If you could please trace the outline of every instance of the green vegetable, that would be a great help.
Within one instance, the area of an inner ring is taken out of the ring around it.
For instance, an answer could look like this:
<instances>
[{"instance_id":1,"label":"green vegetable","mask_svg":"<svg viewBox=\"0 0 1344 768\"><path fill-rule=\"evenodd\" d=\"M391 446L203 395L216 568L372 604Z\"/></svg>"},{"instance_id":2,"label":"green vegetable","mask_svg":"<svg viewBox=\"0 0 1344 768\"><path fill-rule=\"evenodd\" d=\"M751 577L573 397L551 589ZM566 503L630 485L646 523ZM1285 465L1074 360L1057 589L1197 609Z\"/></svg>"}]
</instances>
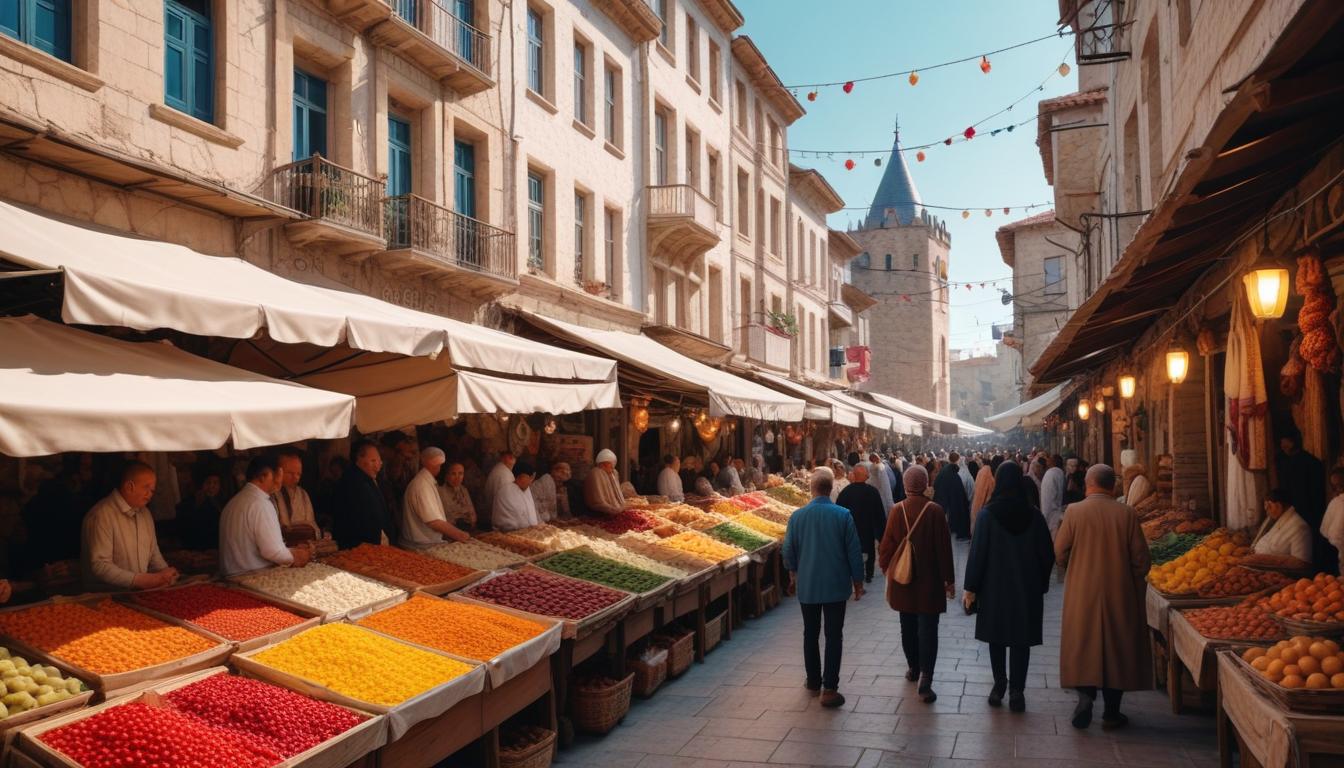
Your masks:
<instances>
[{"instance_id":1,"label":"green vegetable","mask_svg":"<svg viewBox=\"0 0 1344 768\"><path fill-rule=\"evenodd\" d=\"M669 577L657 574L577 549L556 554L537 563L540 567L559 574L638 594L656 589L672 581Z\"/></svg>"},{"instance_id":2,"label":"green vegetable","mask_svg":"<svg viewBox=\"0 0 1344 768\"><path fill-rule=\"evenodd\" d=\"M784 503L797 507L807 504L810 500L805 492L791 485L784 485L776 487L764 489L764 493L771 498Z\"/></svg>"},{"instance_id":3,"label":"green vegetable","mask_svg":"<svg viewBox=\"0 0 1344 768\"><path fill-rule=\"evenodd\" d=\"M704 531L707 535L724 542L735 545L750 552L774 542L744 527L730 522L726 522Z\"/></svg>"},{"instance_id":4,"label":"green vegetable","mask_svg":"<svg viewBox=\"0 0 1344 768\"><path fill-rule=\"evenodd\" d=\"M1160 565L1175 559L1195 547L1202 539L1204 535L1189 533L1184 534L1171 533L1150 543L1150 557L1153 565Z\"/></svg>"}]
</instances>

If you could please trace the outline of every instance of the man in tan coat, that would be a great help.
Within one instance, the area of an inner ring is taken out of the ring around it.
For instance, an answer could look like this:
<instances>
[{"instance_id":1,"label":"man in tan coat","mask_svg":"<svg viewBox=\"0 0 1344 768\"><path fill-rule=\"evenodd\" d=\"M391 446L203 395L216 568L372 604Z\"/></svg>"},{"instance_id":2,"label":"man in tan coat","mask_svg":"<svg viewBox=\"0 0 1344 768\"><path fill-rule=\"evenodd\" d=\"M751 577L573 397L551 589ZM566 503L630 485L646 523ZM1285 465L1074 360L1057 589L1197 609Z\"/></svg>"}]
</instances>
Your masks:
<instances>
[{"instance_id":1,"label":"man in tan coat","mask_svg":"<svg viewBox=\"0 0 1344 768\"><path fill-rule=\"evenodd\" d=\"M1054 541L1057 563L1066 568L1060 659L1060 686L1078 689L1079 700L1071 722L1079 730L1089 726L1098 689L1102 691L1104 701L1103 728L1123 727L1129 720L1119 711L1123 691L1148 689L1151 673L1144 608L1146 576L1150 566L1149 551L1134 509L1114 500L1115 471L1104 463L1089 467L1085 481L1086 499L1068 506Z\"/></svg>"}]
</instances>

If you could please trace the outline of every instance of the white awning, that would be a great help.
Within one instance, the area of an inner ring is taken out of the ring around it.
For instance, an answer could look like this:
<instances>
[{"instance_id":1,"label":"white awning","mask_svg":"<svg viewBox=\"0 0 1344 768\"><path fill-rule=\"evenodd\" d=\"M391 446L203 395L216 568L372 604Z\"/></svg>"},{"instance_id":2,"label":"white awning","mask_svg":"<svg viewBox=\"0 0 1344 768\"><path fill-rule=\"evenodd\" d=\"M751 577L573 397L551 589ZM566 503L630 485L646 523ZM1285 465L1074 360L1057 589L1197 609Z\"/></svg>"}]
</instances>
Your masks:
<instances>
[{"instance_id":1,"label":"white awning","mask_svg":"<svg viewBox=\"0 0 1344 768\"><path fill-rule=\"evenodd\" d=\"M830 421L836 424L856 428L860 426L860 411L828 397L826 393L784 377L758 370L755 375L762 380L804 398L809 401L805 417L812 420Z\"/></svg>"},{"instance_id":2,"label":"white awning","mask_svg":"<svg viewBox=\"0 0 1344 768\"><path fill-rule=\"evenodd\" d=\"M868 396L872 397L876 402L898 412L930 424L944 424L954 426L958 434L964 436L975 436L988 434L993 431L950 416L945 416L914 405L894 397L876 392L865 392Z\"/></svg>"},{"instance_id":3,"label":"white awning","mask_svg":"<svg viewBox=\"0 0 1344 768\"><path fill-rule=\"evenodd\" d=\"M1026 428L1038 426L1046 415L1057 407L1063 399L1064 391L1070 382L1064 382L1046 393L1006 411L987 417L985 422L1002 433L1018 426Z\"/></svg>"},{"instance_id":4,"label":"white awning","mask_svg":"<svg viewBox=\"0 0 1344 768\"><path fill-rule=\"evenodd\" d=\"M592 329L528 313L527 319L543 329L571 342L585 346L666 379L670 379L704 392L708 400L710 417L733 416L769 421L798 422L804 418L805 404L803 400L788 396L741 377L706 365L679 353L643 335Z\"/></svg>"},{"instance_id":5,"label":"white awning","mask_svg":"<svg viewBox=\"0 0 1344 768\"><path fill-rule=\"evenodd\" d=\"M53 323L31 316L0 318L0 453L21 457L73 451L178 451L215 449L232 440L234 448L245 449L315 438L344 438L350 433L355 411L355 398L278 380L192 355L165 342L127 342Z\"/></svg>"},{"instance_id":6,"label":"white awning","mask_svg":"<svg viewBox=\"0 0 1344 768\"><path fill-rule=\"evenodd\" d=\"M0 201L0 256L29 267L65 271L62 316L67 323L120 326L141 330L169 328L196 335L248 339L264 329L273 341L333 347L343 344L359 350L417 356L435 356L446 353L453 368L558 380L615 381L615 362L530 341L490 329L390 304L365 295L291 281L238 258L209 256L180 245L135 237L65 220Z\"/></svg>"},{"instance_id":7,"label":"white awning","mask_svg":"<svg viewBox=\"0 0 1344 768\"><path fill-rule=\"evenodd\" d=\"M898 434L917 435L922 433L922 423L887 408L856 398L845 392L837 390L827 390L824 394L852 408L858 409L863 412L865 425L880 431L891 431Z\"/></svg>"}]
</instances>

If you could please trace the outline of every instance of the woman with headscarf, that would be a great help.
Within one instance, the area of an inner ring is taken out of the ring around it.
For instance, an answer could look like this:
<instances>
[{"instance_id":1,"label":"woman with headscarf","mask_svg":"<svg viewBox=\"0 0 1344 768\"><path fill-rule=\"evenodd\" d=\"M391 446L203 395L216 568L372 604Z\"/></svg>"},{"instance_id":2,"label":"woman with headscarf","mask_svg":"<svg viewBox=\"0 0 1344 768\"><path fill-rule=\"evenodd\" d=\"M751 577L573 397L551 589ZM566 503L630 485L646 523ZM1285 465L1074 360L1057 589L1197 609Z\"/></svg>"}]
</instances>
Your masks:
<instances>
[{"instance_id":1,"label":"woman with headscarf","mask_svg":"<svg viewBox=\"0 0 1344 768\"><path fill-rule=\"evenodd\" d=\"M960 476L961 468L958 463L958 455L954 452L938 472L933 487L933 500L946 513L948 527L958 540L967 540L970 535L970 518L969 509L970 497Z\"/></svg>"},{"instance_id":2,"label":"woman with headscarf","mask_svg":"<svg viewBox=\"0 0 1344 768\"><path fill-rule=\"evenodd\" d=\"M976 475L973 494L970 507L970 519L972 535L974 535L975 526L977 522L978 514L991 497L995 489L995 480L994 471L988 463L981 467Z\"/></svg>"},{"instance_id":3,"label":"woman with headscarf","mask_svg":"<svg viewBox=\"0 0 1344 768\"><path fill-rule=\"evenodd\" d=\"M997 471L994 493L979 515L966 567L963 600L969 606L972 601L977 604L975 638L988 644L994 683L988 698L990 706L999 706L1007 690L1011 711L1020 712L1025 710L1024 689L1031 647L1043 643L1043 595L1048 589L1055 558L1050 532L1041 511L1030 503L1024 492L1030 483L1024 483L1021 466L1013 462L1004 462Z\"/></svg>"},{"instance_id":4,"label":"woman with headscarf","mask_svg":"<svg viewBox=\"0 0 1344 768\"><path fill-rule=\"evenodd\" d=\"M955 462L958 467L958 475L962 482L964 487L966 496L968 500L973 496L974 490L974 482L975 474L971 469L969 465L968 457L963 455Z\"/></svg>"},{"instance_id":5,"label":"woman with headscarf","mask_svg":"<svg viewBox=\"0 0 1344 768\"><path fill-rule=\"evenodd\" d=\"M928 472L917 464L906 471L902 480L908 498L892 507L879 548L878 566L886 574L903 541L908 535L913 556L913 578L909 584L900 584L887 575L887 598L889 606L900 613L902 647L907 661L906 680L918 681L918 693L922 702L931 703L937 698L931 687L937 657L939 616L946 611L946 600L954 596L955 572L949 530L941 507L927 498Z\"/></svg>"}]
</instances>

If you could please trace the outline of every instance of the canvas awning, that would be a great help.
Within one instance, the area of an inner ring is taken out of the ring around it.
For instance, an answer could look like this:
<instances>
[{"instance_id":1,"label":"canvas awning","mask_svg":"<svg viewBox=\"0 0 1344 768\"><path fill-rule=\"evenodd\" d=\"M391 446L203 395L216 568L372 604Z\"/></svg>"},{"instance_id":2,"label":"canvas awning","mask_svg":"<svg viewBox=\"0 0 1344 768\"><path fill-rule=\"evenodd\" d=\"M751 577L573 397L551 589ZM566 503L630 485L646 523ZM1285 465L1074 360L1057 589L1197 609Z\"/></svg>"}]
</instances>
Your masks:
<instances>
[{"instance_id":1,"label":"canvas awning","mask_svg":"<svg viewBox=\"0 0 1344 768\"><path fill-rule=\"evenodd\" d=\"M922 425L913 419L884 407L855 397L849 393L837 390L825 390L825 395L846 406L860 410L863 415L865 426L881 431L889 431L906 435L916 435L922 433Z\"/></svg>"},{"instance_id":2,"label":"canvas awning","mask_svg":"<svg viewBox=\"0 0 1344 768\"><path fill-rule=\"evenodd\" d=\"M861 415L860 411L828 397L827 393L774 374L759 371L754 374L767 384L803 398L808 402L807 411L805 417L812 420L832 422L839 425L857 428L861 425Z\"/></svg>"},{"instance_id":3,"label":"canvas awning","mask_svg":"<svg viewBox=\"0 0 1344 768\"><path fill-rule=\"evenodd\" d=\"M209 256L177 244L139 238L57 218L20 206L0 201L0 257L36 269L61 269L64 273L62 317L68 323L127 327L140 330L167 328L202 336L248 339L263 331L275 342L333 347L344 345L357 350L415 356L446 356L454 369L557 380L614 381L615 362L526 340L505 333L390 304L365 295L292 281L237 258Z\"/></svg>"},{"instance_id":4,"label":"canvas awning","mask_svg":"<svg viewBox=\"0 0 1344 768\"><path fill-rule=\"evenodd\" d=\"M949 416L945 416L914 405L894 397L876 392L863 393L873 398L876 402L898 412L936 427L936 431L943 432L948 426L957 434L964 436L975 436L989 434L992 430Z\"/></svg>"},{"instance_id":5,"label":"canvas awning","mask_svg":"<svg viewBox=\"0 0 1344 768\"><path fill-rule=\"evenodd\" d=\"M987 417L986 423L1000 432L1006 432L1018 426L1029 428L1038 426L1048 414L1058 407L1062 401L1069 381L1055 387L1046 393L1003 412Z\"/></svg>"},{"instance_id":6,"label":"canvas awning","mask_svg":"<svg viewBox=\"0 0 1344 768\"><path fill-rule=\"evenodd\" d=\"M706 399L711 417L734 416L767 421L798 422L804 418L805 402L730 373L706 365L683 355L641 334L601 330L584 327L522 311L519 315L536 327L556 337L613 358L662 382L678 383Z\"/></svg>"},{"instance_id":7,"label":"canvas awning","mask_svg":"<svg viewBox=\"0 0 1344 768\"><path fill-rule=\"evenodd\" d=\"M245 449L315 438L336 439L349 435L355 413L355 398L278 380L187 353L165 342L127 342L28 316L0 318L0 453L17 457L45 455L70 451L179 451L216 449L231 441L234 448Z\"/></svg>"}]
</instances>

